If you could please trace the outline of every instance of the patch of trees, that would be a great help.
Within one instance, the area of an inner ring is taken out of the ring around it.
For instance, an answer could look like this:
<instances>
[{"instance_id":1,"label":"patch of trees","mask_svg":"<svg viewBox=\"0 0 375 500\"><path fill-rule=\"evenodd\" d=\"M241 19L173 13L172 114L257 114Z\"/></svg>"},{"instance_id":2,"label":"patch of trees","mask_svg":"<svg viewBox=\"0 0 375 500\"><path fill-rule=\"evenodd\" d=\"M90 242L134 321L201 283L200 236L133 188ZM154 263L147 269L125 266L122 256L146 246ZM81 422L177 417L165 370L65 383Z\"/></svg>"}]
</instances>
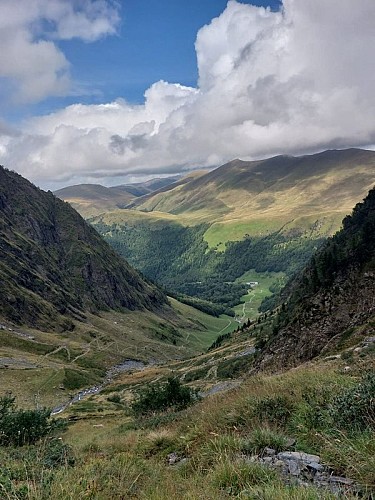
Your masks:
<instances>
[{"instance_id":1,"label":"patch of trees","mask_svg":"<svg viewBox=\"0 0 375 500\"><path fill-rule=\"evenodd\" d=\"M195 402L199 399L198 391L187 386L182 385L178 379L170 376L165 383L159 382L148 384L144 387L139 389L135 394L134 400L131 406L133 412L135 416L140 417L169 410L178 411L186 408Z\"/></svg>"},{"instance_id":2,"label":"patch of trees","mask_svg":"<svg viewBox=\"0 0 375 500\"><path fill-rule=\"evenodd\" d=\"M193 307L205 313L218 318L221 314L225 314L234 317L235 313L233 309L223 306L225 305L218 304L205 300L203 300L197 297L192 297L172 292L169 292L169 296L173 297L180 302Z\"/></svg>"}]
</instances>

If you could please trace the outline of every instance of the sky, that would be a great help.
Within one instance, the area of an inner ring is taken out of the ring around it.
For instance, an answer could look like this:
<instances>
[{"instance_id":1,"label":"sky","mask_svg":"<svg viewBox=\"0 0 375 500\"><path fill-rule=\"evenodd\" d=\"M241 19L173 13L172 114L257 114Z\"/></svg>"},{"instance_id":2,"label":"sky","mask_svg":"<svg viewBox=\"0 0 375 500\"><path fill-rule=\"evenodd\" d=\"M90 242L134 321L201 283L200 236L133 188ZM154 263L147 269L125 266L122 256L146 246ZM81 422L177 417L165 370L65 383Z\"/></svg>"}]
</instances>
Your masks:
<instances>
[{"instance_id":1,"label":"sky","mask_svg":"<svg viewBox=\"0 0 375 500\"><path fill-rule=\"evenodd\" d=\"M0 163L20 173L42 188L51 189L85 182L109 185L184 172L197 168L218 166L234 158L249 160L284 154L306 154L330 148L362 147L374 149L375 140L375 29L375 2L371 0L240 0L23 0L0 0Z\"/></svg>"}]
</instances>

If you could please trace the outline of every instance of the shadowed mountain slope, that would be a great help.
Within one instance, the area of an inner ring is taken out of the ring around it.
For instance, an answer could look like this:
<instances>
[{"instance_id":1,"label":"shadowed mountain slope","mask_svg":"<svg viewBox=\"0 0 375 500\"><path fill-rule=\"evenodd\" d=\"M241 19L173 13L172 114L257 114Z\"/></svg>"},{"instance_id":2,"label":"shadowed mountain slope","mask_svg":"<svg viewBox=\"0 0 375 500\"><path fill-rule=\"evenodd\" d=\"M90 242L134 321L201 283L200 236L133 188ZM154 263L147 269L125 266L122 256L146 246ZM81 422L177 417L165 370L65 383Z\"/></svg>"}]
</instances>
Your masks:
<instances>
[{"instance_id":1,"label":"shadowed mountain slope","mask_svg":"<svg viewBox=\"0 0 375 500\"><path fill-rule=\"evenodd\" d=\"M179 176L169 176L171 177L158 178L154 178L147 181L130 184L119 185L114 187L114 189L122 189L130 193L136 197L143 196L161 189L165 188L179 180Z\"/></svg>"},{"instance_id":2,"label":"shadowed mountain slope","mask_svg":"<svg viewBox=\"0 0 375 500\"><path fill-rule=\"evenodd\" d=\"M343 229L327 241L320 251L315 254L302 274L292 287L286 309L279 314L278 325L269 341L262 359L261 365L272 367L294 365L313 358L322 353L328 354L336 348L367 336L374 336L375 298L375 189L372 189L362 203L357 204L351 216L347 216L343 222Z\"/></svg>"},{"instance_id":3,"label":"shadowed mountain slope","mask_svg":"<svg viewBox=\"0 0 375 500\"><path fill-rule=\"evenodd\" d=\"M120 257L104 241L69 204L58 199L51 193L42 191L20 176L1 167L0 172L0 316L19 324L51 329L69 328L70 322L68 318L82 316L84 311L96 311L102 309L154 309L166 302L165 296L156 288L148 283Z\"/></svg>"}]
</instances>

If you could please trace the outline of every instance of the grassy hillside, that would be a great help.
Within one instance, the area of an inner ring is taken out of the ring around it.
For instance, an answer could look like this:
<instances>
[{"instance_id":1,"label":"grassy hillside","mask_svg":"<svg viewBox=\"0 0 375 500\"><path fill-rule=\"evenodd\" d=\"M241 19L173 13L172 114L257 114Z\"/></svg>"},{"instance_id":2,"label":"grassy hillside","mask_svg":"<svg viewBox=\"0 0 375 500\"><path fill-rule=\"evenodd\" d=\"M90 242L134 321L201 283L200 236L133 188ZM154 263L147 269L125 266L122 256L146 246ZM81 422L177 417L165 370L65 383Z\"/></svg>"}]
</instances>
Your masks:
<instances>
[{"instance_id":1,"label":"grassy hillside","mask_svg":"<svg viewBox=\"0 0 375 500\"><path fill-rule=\"evenodd\" d=\"M67 187L57 190L54 194L59 198L70 203L83 217L88 217L119 208L124 208L133 200L135 196L121 187L117 188L116 187L108 188L100 185L92 184L81 184Z\"/></svg>"},{"instance_id":2,"label":"grassy hillside","mask_svg":"<svg viewBox=\"0 0 375 500\"><path fill-rule=\"evenodd\" d=\"M308 217L312 223L321 218L320 214L337 219L337 211L343 216L348 213L357 201L362 199L375 182L374 166L375 152L356 149L340 151L328 151L314 155L298 157L282 156L254 162L235 160L187 183L154 196L136 200L133 205L141 210L154 210L167 212L179 215L188 213L192 219L210 218L211 222L220 222L221 232L220 239L211 237L209 232L207 240L214 247L219 241L224 242L233 239L240 239L246 234L257 234L274 230L301 217ZM305 228L303 220L300 227Z\"/></svg>"},{"instance_id":3,"label":"grassy hillside","mask_svg":"<svg viewBox=\"0 0 375 500\"><path fill-rule=\"evenodd\" d=\"M2 320L0 327L0 395L10 390L24 406L33 407L36 402L54 406L69 399L69 395L76 393L81 389L101 384L107 370L128 360L140 361L146 364L158 364L177 359L184 359L205 351L220 334L233 331L239 325L226 315L216 318L171 299L172 308L156 314L149 311L131 311L124 313L109 311L94 315L88 313L85 322L74 322L74 332L56 333L18 326Z\"/></svg>"},{"instance_id":4,"label":"grassy hillside","mask_svg":"<svg viewBox=\"0 0 375 500\"><path fill-rule=\"evenodd\" d=\"M137 199L132 204L133 209L111 211L90 219L91 223L115 249L146 275L174 293L182 293L225 304L228 308L239 303L244 291L235 286L235 280L252 268L257 272L282 272L289 276L300 270L323 240L340 228L341 222L355 204L362 199L375 182L375 152L351 149L298 157L279 157L253 162L235 160L209 173L184 179L157 192Z\"/></svg>"},{"instance_id":5,"label":"grassy hillside","mask_svg":"<svg viewBox=\"0 0 375 500\"><path fill-rule=\"evenodd\" d=\"M207 357L121 375L102 392L72 405L61 415L70 418L68 429L56 435L62 438L48 437L39 443L21 448L0 448L0 458L4 464L0 484L7 498L18 498L22 494L32 499L50 496L57 499L86 497L120 499L125 497L139 499L201 498L210 499L250 498L307 500L371 498L375 488L374 429L369 406L374 380L371 376L360 377L365 365L370 366L368 357L356 357L348 373L344 359L328 359L315 364L303 365L291 371L273 376L261 375L243 380L221 379L221 390L208 396L189 408L180 411L174 408L148 415L135 415L131 409L132 399L138 390L151 382L163 385L171 374L192 386L209 388L216 377ZM281 457L307 454L314 454L312 465ZM220 352L222 357L230 354L221 350L210 354L211 361Z\"/></svg>"},{"instance_id":6,"label":"grassy hillside","mask_svg":"<svg viewBox=\"0 0 375 500\"><path fill-rule=\"evenodd\" d=\"M140 183L107 187L95 184L82 184L66 187L53 192L57 197L70 203L82 216L86 218L119 208L123 208L130 204L135 198L148 194L160 189L164 188L177 181L178 177L168 177L166 178L158 178Z\"/></svg>"}]
</instances>

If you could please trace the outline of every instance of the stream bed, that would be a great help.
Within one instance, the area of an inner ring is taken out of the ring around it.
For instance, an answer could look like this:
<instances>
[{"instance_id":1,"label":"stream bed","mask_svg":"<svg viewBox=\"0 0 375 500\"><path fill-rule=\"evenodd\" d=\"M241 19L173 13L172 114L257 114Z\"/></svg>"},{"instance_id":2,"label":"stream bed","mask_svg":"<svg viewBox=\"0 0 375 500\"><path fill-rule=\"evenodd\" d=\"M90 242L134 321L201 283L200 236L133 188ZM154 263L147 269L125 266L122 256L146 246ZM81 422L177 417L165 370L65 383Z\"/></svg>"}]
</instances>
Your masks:
<instances>
[{"instance_id":1,"label":"stream bed","mask_svg":"<svg viewBox=\"0 0 375 500\"><path fill-rule=\"evenodd\" d=\"M146 364L138 360L128 359L121 363L112 367L108 370L104 379L102 383L82 390L77 393L71 398L66 402L60 404L52 409L51 416L53 416L61 413L68 407L74 403L80 401L85 398L91 395L99 393L103 388L107 385L118 375L125 372L132 371L139 371L143 370L146 366L150 366L155 363Z\"/></svg>"}]
</instances>

